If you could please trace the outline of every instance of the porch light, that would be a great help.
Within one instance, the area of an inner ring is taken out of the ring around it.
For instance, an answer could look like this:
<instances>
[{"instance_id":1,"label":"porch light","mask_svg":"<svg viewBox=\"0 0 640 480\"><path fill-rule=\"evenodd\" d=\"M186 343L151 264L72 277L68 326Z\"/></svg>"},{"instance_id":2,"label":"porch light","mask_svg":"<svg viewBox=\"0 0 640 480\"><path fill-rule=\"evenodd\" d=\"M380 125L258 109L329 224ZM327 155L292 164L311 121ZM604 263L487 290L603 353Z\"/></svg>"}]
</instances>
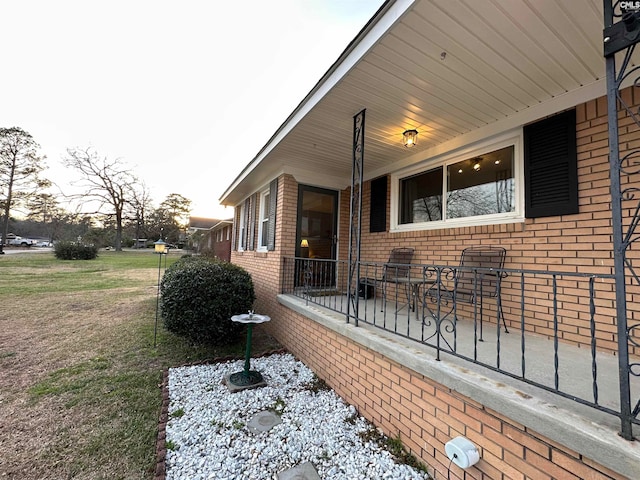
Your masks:
<instances>
[{"instance_id":1,"label":"porch light","mask_svg":"<svg viewBox=\"0 0 640 480\"><path fill-rule=\"evenodd\" d=\"M161 239L157 240L159 241L154 242L154 245L155 253L159 253L161 254L165 253L166 249L166 242L165 242Z\"/></svg>"},{"instance_id":2,"label":"porch light","mask_svg":"<svg viewBox=\"0 0 640 480\"><path fill-rule=\"evenodd\" d=\"M300 247L304 248L308 248L309 247L308 240L306 239L302 239L300 246Z\"/></svg>"},{"instance_id":3,"label":"porch light","mask_svg":"<svg viewBox=\"0 0 640 480\"><path fill-rule=\"evenodd\" d=\"M403 143L405 147L410 148L416 145L417 141L418 130L412 129L411 130L407 130L403 132Z\"/></svg>"}]
</instances>

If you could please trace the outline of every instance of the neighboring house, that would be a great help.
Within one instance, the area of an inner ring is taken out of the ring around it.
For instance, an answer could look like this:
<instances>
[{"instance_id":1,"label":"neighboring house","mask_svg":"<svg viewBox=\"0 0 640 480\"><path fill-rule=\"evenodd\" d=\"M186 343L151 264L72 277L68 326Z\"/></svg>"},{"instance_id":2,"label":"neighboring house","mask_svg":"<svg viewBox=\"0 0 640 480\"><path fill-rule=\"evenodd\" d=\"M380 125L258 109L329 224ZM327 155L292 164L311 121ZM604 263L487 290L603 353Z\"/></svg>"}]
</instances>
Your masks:
<instances>
[{"instance_id":1,"label":"neighboring house","mask_svg":"<svg viewBox=\"0 0 640 480\"><path fill-rule=\"evenodd\" d=\"M208 231L213 227L220 222L220 220L211 218L199 217L189 217L189 223L187 229L187 234L192 235L197 232L204 232Z\"/></svg>"},{"instance_id":2,"label":"neighboring house","mask_svg":"<svg viewBox=\"0 0 640 480\"><path fill-rule=\"evenodd\" d=\"M201 248L203 239L212 227L221 220L203 217L189 217L189 223L186 230L186 237L190 243L189 247L199 251Z\"/></svg>"},{"instance_id":3,"label":"neighboring house","mask_svg":"<svg viewBox=\"0 0 640 480\"><path fill-rule=\"evenodd\" d=\"M229 262L231 257L231 242L233 226L233 219L227 219L225 220L220 220L205 233L198 244L198 250L202 252L206 251L221 260Z\"/></svg>"},{"instance_id":4,"label":"neighboring house","mask_svg":"<svg viewBox=\"0 0 640 480\"><path fill-rule=\"evenodd\" d=\"M630 243L635 236L638 179L627 155L640 145L640 129L632 117L640 105L640 88L632 87L635 76L622 85L617 111L623 186L630 195L611 198L608 119L617 117L615 106L609 113L603 47L603 4L598 0L567 2L478 2L399 0L387 1L267 143L222 195L221 203L236 208L231 261L251 272L257 295L255 310L273 318L265 327L361 413L429 465L436 478L471 478L596 478L609 479L640 478L640 444L629 439L638 432L640 316L638 277L627 269L626 300L615 302L624 279L615 267L621 264L616 249L616 204L623 204L622 221ZM506 261L495 297L470 307L448 298L463 248L477 245L506 247ZM399 285L367 299L354 294L359 277L379 277L393 247L414 247L408 300ZM444 444L462 434L479 447L481 460L465 473L446 458ZM403 146L403 133L416 131L418 139L412 149ZM484 342L477 341L477 318L484 319ZM640 262L629 250L627 265ZM502 311L508 334L501 327Z\"/></svg>"}]
</instances>

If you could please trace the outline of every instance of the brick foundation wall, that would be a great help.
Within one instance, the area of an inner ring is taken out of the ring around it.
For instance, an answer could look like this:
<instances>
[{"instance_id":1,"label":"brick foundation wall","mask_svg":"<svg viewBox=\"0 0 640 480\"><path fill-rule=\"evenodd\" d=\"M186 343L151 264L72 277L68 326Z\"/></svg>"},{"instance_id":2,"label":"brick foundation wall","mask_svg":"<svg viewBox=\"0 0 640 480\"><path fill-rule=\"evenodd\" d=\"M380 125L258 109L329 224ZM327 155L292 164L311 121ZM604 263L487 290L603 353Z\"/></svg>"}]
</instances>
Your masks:
<instances>
[{"instance_id":1,"label":"brick foundation wall","mask_svg":"<svg viewBox=\"0 0 640 480\"><path fill-rule=\"evenodd\" d=\"M358 409L359 413L392 437L400 436L403 443L413 454L429 466L429 473L437 479L446 478L450 462L444 452L444 443L459 435L464 435L479 447L481 459L477 465L464 471L452 464L449 478L457 480L556 479L612 479L621 480L626 478L564 447L456 392L439 384L284 307L280 307L268 326L269 330L298 358L329 384L343 399Z\"/></svg>"}]
</instances>

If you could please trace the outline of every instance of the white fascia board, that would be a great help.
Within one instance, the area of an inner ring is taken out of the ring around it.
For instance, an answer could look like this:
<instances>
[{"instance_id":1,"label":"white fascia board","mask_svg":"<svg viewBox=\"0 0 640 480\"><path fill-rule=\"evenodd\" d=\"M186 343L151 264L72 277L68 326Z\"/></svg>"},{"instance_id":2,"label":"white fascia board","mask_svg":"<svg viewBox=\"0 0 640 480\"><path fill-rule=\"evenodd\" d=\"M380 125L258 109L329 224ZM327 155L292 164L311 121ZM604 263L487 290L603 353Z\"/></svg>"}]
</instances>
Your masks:
<instances>
[{"instance_id":1,"label":"white fascia board","mask_svg":"<svg viewBox=\"0 0 640 480\"><path fill-rule=\"evenodd\" d=\"M379 12L363 29L311 91L285 121L253 160L248 164L218 200L223 204L232 191L240 184L291 131L331 90L337 84L347 75L385 34L408 10L416 0L395 0L386 5Z\"/></svg>"},{"instance_id":2,"label":"white fascia board","mask_svg":"<svg viewBox=\"0 0 640 480\"><path fill-rule=\"evenodd\" d=\"M257 173L252 177L243 183L239 183L234 190L230 190L225 198L227 202L224 206L229 206L234 207L240 205L248 197L254 193L263 189L272 180L279 177L285 173L290 173L288 170L285 172L284 166L277 170L269 172L261 172Z\"/></svg>"}]
</instances>

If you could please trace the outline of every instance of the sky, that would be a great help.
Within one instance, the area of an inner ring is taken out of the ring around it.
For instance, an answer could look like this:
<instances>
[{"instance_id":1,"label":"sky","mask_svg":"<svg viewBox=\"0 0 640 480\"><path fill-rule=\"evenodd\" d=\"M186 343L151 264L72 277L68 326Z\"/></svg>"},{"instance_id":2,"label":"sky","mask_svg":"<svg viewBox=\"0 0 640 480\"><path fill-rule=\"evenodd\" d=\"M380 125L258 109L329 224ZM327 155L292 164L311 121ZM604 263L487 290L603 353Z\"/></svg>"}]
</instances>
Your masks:
<instances>
[{"instance_id":1,"label":"sky","mask_svg":"<svg viewBox=\"0 0 640 480\"><path fill-rule=\"evenodd\" d=\"M384 0L125 0L99 1L78 0L3 1L0 10L3 20L0 30L0 43L4 46L2 57L0 127L20 127L32 135L48 165L43 176L53 181L63 193L71 193L78 173L61 165L68 148L92 148L102 157L120 160L147 185L156 207L172 192L192 200L192 215L215 218L231 217L233 210L219 206L220 196L334 62L381 5Z\"/></svg>"}]
</instances>

